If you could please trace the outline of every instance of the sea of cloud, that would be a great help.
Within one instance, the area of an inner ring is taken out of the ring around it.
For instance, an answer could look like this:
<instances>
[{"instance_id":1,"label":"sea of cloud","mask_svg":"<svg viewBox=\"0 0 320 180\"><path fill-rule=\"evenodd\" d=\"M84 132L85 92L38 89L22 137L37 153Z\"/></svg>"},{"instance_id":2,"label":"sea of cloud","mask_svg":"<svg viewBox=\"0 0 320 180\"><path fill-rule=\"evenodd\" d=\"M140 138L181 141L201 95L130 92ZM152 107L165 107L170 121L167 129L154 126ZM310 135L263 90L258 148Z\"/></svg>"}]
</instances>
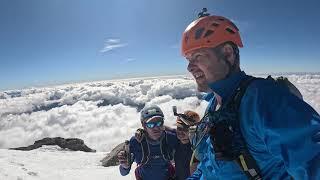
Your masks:
<instances>
[{"instance_id":1,"label":"sea of cloud","mask_svg":"<svg viewBox=\"0 0 320 180\"><path fill-rule=\"evenodd\" d=\"M72 84L60 86L7 91L0 93L0 148L7 148L31 145L36 140L46 137L54 137L58 136L66 138L75 137L83 139L88 146L99 151L109 151L116 145L122 142L130 137L140 125L140 120L139 111L147 104L156 104L160 106L165 114L165 124L173 127L175 120L172 111L172 106L176 105L180 111L191 109L195 110L201 113L205 107L206 103L200 100L193 81L189 79L181 77L171 78L153 78L149 79L96 82L76 84Z\"/></svg>"},{"instance_id":2,"label":"sea of cloud","mask_svg":"<svg viewBox=\"0 0 320 180\"><path fill-rule=\"evenodd\" d=\"M5 148L25 146L35 143L34 141L46 137L54 137L58 136L66 138L74 137L83 139L88 146L99 151L109 151L116 145L131 137L136 129L140 127L139 114L140 110L147 104L156 104L160 106L164 112L165 116L165 124L169 126L173 126L175 122L175 118L172 112L172 106L178 106L178 111L193 110L203 115L207 103L199 98L202 96L197 92L195 83L191 78L180 76L174 77L165 77L111 81L105 81L63 85L59 86L18 90L13 90L0 92L0 148ZM290 81L298 87L303 95L305 101L309 103L317 112L320 112L320 74L286 74Z\"/></svg>"}]
</instances>

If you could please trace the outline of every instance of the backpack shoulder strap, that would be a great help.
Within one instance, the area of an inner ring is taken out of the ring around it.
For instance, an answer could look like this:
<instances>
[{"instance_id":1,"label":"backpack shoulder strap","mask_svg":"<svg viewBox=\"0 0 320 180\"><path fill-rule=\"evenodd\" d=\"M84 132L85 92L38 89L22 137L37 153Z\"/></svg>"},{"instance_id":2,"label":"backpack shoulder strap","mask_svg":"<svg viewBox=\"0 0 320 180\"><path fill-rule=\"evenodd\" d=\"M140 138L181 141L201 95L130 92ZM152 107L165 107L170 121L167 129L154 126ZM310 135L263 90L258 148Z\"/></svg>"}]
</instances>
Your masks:
<instances>
[{"instance_id":1,"label":"backpack shoulder strap","mask_svg":"<svg viewBox=\"0 0 320 180\"><path fill-rule=\"evenodd\" d=\"M236 104L236 107L237 113L240 106L241 100L246 91L247 88L250 84L252 82L255 80L260 79L264 79L262 78L257 78L252 76L248 76L248 77L240 82L240 84L236 90L236 91L232 99L232 104L233 102L235 106Z\"/></svg>"},{"instance_id":2,"label":"backpack shoulder strap","mask_svg":"<svg viewBox=\"0 0 320 180\"><path fill-rule=\"evenodd\" d=\"M173 150L169 147L168 142L168 136L166 131L164 131L164 136L161 140L160 145L161 153L163 157L163 159L167 161L171 161L173 158Z\"/></svg>"},{"instance_id":3,"label":"backpack shoulder strap","mask_svg":"<svg viewBox=\"0 0 320 180\"><path fill-rule=\"evenodd\" d=\"M256 162L256 161L250 153L247 147L245 146L244 150L236 160L235 160L242 170L246 175L249 179L258 180L262 179L261 176L261 171L259 167ZM252 82L255 80L260 79L264 79L262 78L258 78L251 76L249 76L241 82L234 95L230 103L233 104L234 109L235 113L239 114L239 110L242 98L245 93L247 88L250 84ZM246 139L242 138L245 143L243 144L246 144L245 140ZM239 116L238 119L239 121Z\"/></svg>"},{"instance_id":4,"label":"backpack shoulder strap","mask_svg":"<svg viewBox=\"0 0 320 180\"><path fill-rule=\"evenodd\" d=\"M140 145L141 146L142 156L141 161L139 165L142 165L148 162L150 153L150 151L148 143L146 139L146 137L144 129L140 128L138 128L135 133L135 138Z\"/></svg>"},{"instance_id":5,"label":"backpack shoulder strap","mask_svg":"<svg viewBox=\"0 0 320 180\"><path fill-rule=\"evenodd\" d=\"M149 161L150 151L148 143L145 136L144 136L141 141L140 143L142 151L142 158L140 164L140 165L144 165L145 164Z\"/></svg>"}]
</instances>

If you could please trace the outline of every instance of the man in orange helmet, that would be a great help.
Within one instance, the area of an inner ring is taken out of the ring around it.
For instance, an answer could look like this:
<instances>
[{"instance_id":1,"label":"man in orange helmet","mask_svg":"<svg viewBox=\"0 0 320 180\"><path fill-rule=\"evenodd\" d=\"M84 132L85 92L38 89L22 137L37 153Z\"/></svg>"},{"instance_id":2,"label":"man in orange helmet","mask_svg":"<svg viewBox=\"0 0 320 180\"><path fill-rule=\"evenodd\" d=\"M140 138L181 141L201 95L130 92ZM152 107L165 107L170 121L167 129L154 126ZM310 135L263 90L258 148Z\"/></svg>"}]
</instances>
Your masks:
<instances>
[{"instance_id":1,"label":"man in orange helmet","mask_svg":"<svg viewBox=\"0 0 320 180\"><path fill-rule=\"evenodd\" d=\"M193 147L200 162L198 169L189 179L271 179L320 179L320 118L318 113L309 105L286 88L273 81L246 75L240 68L240 56L238 48L243 46L238 28L227 18L206 13L190 24L183 33L182 42L182 54L188 61L188 71L193 75L199 91L208 93L205 98L209 103L205 115L197 126L191 141Z\"/></svg>"}]
</instances>

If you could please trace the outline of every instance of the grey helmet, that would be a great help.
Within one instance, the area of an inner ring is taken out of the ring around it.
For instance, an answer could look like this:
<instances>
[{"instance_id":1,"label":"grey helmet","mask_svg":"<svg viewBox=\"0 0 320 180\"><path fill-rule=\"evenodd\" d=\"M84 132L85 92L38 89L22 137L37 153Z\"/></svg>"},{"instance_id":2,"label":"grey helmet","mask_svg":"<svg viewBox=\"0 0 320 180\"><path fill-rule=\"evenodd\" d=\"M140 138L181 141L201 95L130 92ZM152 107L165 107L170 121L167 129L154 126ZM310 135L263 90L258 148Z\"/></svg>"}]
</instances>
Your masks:
<instances>
[{"instance_id":1,"label":"grey helmet","mask_svg":"<svg viewBox=\"0 0 320 180\"><path fill-rule=\"evenodd\" d=\"M147 106L142 109L141 112L140 121L143 122L147 120L152 117L156 116L160 116L164 118L164 115L162 111L159 106L154 105L150 105L152 106Z\"/></svg>"}]
</instances>

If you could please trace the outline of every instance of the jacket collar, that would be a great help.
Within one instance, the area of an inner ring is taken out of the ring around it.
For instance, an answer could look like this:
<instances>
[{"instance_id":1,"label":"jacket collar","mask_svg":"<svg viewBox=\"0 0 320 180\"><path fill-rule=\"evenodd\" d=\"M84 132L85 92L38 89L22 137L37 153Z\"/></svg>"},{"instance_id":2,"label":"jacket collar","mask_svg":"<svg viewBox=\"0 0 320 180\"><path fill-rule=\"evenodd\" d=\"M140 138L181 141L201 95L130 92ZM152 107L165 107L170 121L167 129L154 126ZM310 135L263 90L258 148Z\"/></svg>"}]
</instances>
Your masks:
<instances>
[{"instance_id":1,"label":"jacket collar","mask_svg":"<svg viewBox=\"0 0 320 180\"><path fill-rule=\"evenodd\" d=\"M242 80L246 78L246 75L244 71L240 71L242 72L235 73L229 76L228 78L211 83L208 84L210 88L211 89L222 98L222 103L226 102L233 94L236 89L239 85ZM208 101L208 100L213 99L211 98L215 95L212 93L208 93L210 94L205 95L204 99Z\"/></svg>"}]
</instances>

